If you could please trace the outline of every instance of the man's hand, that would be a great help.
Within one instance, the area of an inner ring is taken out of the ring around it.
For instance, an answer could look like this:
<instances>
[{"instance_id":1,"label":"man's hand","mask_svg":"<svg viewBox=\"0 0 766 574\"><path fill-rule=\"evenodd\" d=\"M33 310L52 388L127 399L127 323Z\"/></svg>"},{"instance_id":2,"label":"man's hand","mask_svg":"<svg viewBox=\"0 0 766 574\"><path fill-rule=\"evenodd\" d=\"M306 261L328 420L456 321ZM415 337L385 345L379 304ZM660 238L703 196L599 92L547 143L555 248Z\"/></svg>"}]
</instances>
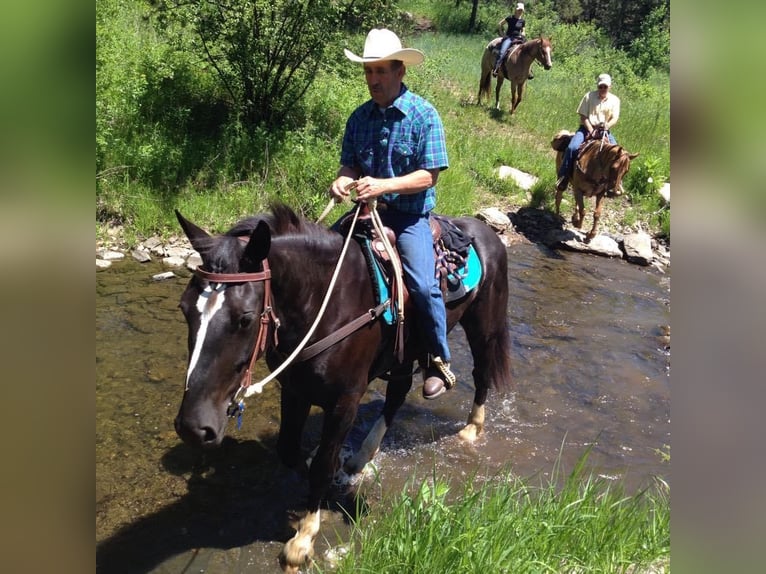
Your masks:
<instances>
[{"instance_id":1,"label":"man's hand","mask_svg":"<svg viewBox=\"0 0 766 574\"><path fill-rule=\"evenodd\" d=\"M350 192L354 189L356 182L353 178L346 176L339 176L332 184L329 191L331 196L335 199L336 203L340 203L350 196Z\"/></svg>"}]
</instances>

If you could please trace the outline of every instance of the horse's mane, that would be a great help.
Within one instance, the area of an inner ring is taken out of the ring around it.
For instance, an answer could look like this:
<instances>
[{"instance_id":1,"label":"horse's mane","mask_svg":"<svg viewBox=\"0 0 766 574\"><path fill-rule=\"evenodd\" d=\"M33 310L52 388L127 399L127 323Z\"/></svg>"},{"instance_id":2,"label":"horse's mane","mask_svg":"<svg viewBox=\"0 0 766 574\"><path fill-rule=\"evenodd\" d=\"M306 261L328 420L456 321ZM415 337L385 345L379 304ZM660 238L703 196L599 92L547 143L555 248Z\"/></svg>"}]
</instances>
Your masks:
<instances>
[{"instance_id":1,"label":"horse's mane","mask_svg":"<svg viewBox=\"0 0 766 574\"><path fill-rule=\"evenodd\" d=\"M318 224L309 221L282 202L274 202L269 207L269 211L242 219L224 234L216 238L211 238L211 248L205 253L213 272L235 272L244 251L244 244L238 239L250 236L260 222L265 222L270 228L272 239L281 238L290 241L299 241L308 248L316 248L325 253L328 247L336 248L340 243L340 235Z\"/></svg>"},{"instance_id":2,"label":"horse's mane","mask_svg":"<svg viewBox=\"0 0 766 574\"><path fill-rule=\"evenodd\" d=\"M301 235L308 236L325 234L327 229L319 225L310 222L283 202L273 202L269 207L269 212L248 217L240 221L229 230L225 235L237 237L248 235L255 229L259 222L264 221L268 224L273 236Z\"/></svg>"}]
</instances>

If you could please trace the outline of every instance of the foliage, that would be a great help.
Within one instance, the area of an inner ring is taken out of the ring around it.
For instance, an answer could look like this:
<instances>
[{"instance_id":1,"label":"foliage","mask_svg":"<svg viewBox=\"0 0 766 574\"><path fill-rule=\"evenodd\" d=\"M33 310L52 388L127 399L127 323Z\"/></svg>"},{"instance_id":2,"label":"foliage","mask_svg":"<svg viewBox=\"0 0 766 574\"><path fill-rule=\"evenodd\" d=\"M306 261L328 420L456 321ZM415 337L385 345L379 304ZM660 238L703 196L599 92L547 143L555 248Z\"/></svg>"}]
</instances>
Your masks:
<instances>
[{"instance_id":1,"label":"foliage","mask_svg":"<svg viewBox=\"0 0 766 574\"><path fill-rule=\"evenodd\" d=\"M246 129L261 125L272 128L284 126L296 102L300 101L311 85L317 70L325 64L327 50L338 51L346 26L365 25L367 21L386 16L389 10L388 3L377 0L358 1L344 0L329 2L322 0L233 0L211 3L201 0L161 0L159 20L167 30L170 23L180 24L180 31L193 30L192 48L212 67L235 110L237 118Z\"/></svg>"},{"instance_id":2,"label":"foliage","mask_svg":"<svg viewBox=\"0 0 766 574\"><path fill-rule=\"evenodd\" d=\"M627 51L634 60L636 68L639 74L646 76L653 67L666 72L670 72L670 43L669 6L665 4L660 4L651 11L642 24L640 36L633 39Z\"/></svg>"},{"instance_id":3,"label":"foliage","mask_svg":"<svg viewBox=\"0 0 766 574\"><path fill-rule=\"evenodd\" d=\"M303 99L291 108L291 122L276 128L263 125L247 128L205 58L191 50L190 28L173 23L172 42L161 35L143 5L107 0L97 0L97 219L137 226L139 234L168 233L177 227L171 213L176 206L210 229L224 229L240 217L264 209L271 198L281 197L309 217L317 216L327 200L326 191L336 171L343 128L350 111L369 97L360 66L347 62L339 45L326 54L327 61L317 69ZM636 61L623 51L612 49L607 38L590 23L562 24L548 7L550 0L542 0L530 8L537 16L529 21L529 35L545 34L554 38L553 68L547 72L535 64L535 79L527 82L524 101L513 116L508 114L509 95L507 83L501 94L501 112L484 102L477 107L478 67L487 35L435 33L401 34L405 45L423 50L427 56L424 65L407 68L406 85L434 103L445 124L450 167L439 176L437 210L450 215L471 214L480 206L498 203L552 208L554 173L550 138L558 129L576 127L576 106L585 91L592 89L596 74L608 70L615 79L614 90L623 101L622 119L614 131L619 143L640 154L626 180L627 197L633 204L626 217L656 221L669 235L669 209L661 209L656 196L642 192L638 175L645 159L656 158L650 168L655 181L670 180L669 75L654 68L645 78L635 70ZM493 171L500 165L510 165L540 178L532 190L525 191L509 180L499 180ZM366 32L361 30L347 36L341 45L359 54ZM499 16L488 11L500 6L479 4L485 20L495 26ZM428 4L454 8L454 0ZM332 220L345 206L339 206L327 219Z\"/></svg>"},{"instance_id":4,"label":"foliage","mask_svg":"<svg viewBox=\"0 0 766 574\"><path fill-rule=\"evenodd\" d=\"M417 572L423 574L449 572L612 572L642 571L668 562L670 549L669 526L669 486L659 479L653 487L628 496L620 487L585 473L587 452L567 477L561 476L559 466L555 467L550 480L537 486L508 472L482 482L475 479L465 481L463 491L452 497L450 483L436 476L419 484L410 484L402 493L385 500L356 526L352 536L356 551L346 554L335 571L341 574L348 572Z\"/></svg>"}]
</instances>

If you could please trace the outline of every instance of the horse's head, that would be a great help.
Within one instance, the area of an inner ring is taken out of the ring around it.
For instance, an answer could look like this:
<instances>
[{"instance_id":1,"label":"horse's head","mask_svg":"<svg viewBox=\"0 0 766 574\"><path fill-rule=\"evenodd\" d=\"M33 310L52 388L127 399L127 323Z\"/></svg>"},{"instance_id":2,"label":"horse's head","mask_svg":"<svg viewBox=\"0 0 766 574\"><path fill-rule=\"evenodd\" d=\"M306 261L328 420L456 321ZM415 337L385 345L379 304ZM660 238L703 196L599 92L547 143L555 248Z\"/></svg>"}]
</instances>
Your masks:
<instances>
[{"instance_id":1,"label":"horse's head","mask_svg":"<svg viewBox=\"0 0 766 574\"><path fill-rule=\"evenodd\" d=\"M539 44L538 51L536 55L536 60L543 66L545 70L550 70L552 66L552 46L550 40L541 36L539 39Z\"/></svg>"},{"instance_id":2,"label":"horse's head","mask_svg":"<svg viewBox=\"0 0 766 574\"><path fill-rule=\"evenodd\" d=\"M622 191L622 180L629 169L631 161L639 155L638 153L630 153L621 146L613 146L608 170L607 183L607 195L614 195L616 190Z\"/></svg>"},{"instance_id":3,"label":"horse's head","mask_svg":"<svg viewBox=\"0 0 766 574\"><path fill-rule=\"evenodd\" d=\"M249 235L229 234L214 237L184 218L177 210L176 216L192 245L201 255L203 263L190 280L181 298L180 306L188 326L188 362L183 399L175 423L176 432L186 442L195 446L218 446L223 438L227 419L227 409L251 365L260 331L269 329L261 320L269 273L264 271L264 262L271 246L271 232L266 222L253 220Z\"/></svg>"}]
</instances>

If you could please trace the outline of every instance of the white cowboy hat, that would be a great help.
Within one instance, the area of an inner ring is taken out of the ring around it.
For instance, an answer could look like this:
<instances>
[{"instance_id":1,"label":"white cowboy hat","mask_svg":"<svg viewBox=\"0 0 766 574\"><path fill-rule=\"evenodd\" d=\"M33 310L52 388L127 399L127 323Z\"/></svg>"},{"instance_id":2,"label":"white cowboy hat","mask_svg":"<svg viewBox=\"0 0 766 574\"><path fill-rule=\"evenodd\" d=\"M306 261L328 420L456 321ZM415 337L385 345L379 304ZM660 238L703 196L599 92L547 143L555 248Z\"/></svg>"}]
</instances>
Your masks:
<instances>
[{"instance_id":1,"label":"white cowboy hat","mask_svg":"<svg viewBox=\"0 0 766 574\"><path fill-rule=\"evenodd\" d=\"M359 57L347 49L344 49L344 53L347 58L353 62L364 63L374 62L386 60L400 60L406 65L414 65L422 63L424 59L424 54L419 50L407 48L403 48L400 40L395 33L387 29L372 29L368 34L365 41L363 56Z\"/></svg>"}]
</instances>

